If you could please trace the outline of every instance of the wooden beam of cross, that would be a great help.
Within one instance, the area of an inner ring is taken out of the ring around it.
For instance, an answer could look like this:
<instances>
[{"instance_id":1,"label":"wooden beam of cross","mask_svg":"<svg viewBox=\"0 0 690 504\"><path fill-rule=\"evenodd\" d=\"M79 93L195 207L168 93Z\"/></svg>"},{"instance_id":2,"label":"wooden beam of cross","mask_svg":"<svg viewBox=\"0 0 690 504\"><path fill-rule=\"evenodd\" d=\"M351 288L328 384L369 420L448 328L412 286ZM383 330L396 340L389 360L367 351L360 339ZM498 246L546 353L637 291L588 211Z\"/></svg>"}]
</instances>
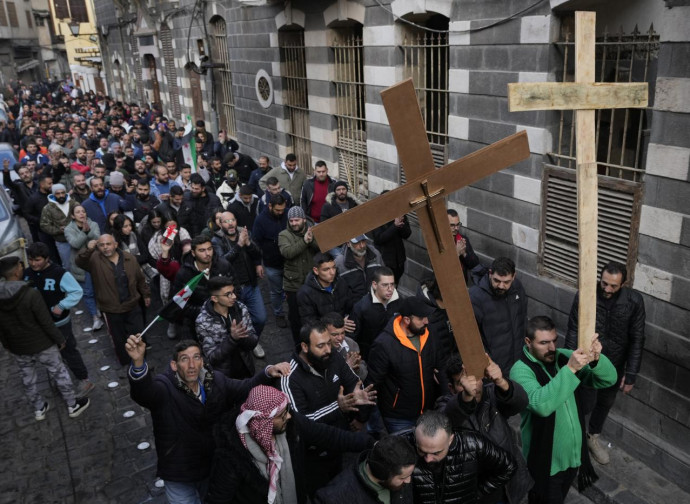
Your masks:
<instances>
[{"instance_id":1,"label":"wooden beam of cross","mask_svg":"<svg viewBox=\"0 0 690 504\"><path fill-rule=\"evenodd\" d=\"M595 329L596 314L597 265L598 197L598 185L595 132L595 109L630 108L643 108L648 106L648 83L595 83L595 13L579 11L575 13L575 83L508 83L509 111L518 111L571 109L576 111L576 158L577 208L579 243L579 299L578 348L589 349Z\"/></svg>"},{"instance_id":2,"label":"wooden beam of cross","mask_svg":"<svg viewBox=\"0 0 690 504\"><path fill-rule=\"evenodd\" d=\"M345 242L353 237L371 230L416 209L423 235L458 348L469 373L475 376L482 376L488 363L466 286L462 270L447 220L445 196L484 177L529 157L529 148L525 132L518 133L436 170L412 80L408 79L383 91L382 97L401 163L409 180L406 184L315 226L312 231L322 251L328 250Z\"/></svg>"}]
</instances>

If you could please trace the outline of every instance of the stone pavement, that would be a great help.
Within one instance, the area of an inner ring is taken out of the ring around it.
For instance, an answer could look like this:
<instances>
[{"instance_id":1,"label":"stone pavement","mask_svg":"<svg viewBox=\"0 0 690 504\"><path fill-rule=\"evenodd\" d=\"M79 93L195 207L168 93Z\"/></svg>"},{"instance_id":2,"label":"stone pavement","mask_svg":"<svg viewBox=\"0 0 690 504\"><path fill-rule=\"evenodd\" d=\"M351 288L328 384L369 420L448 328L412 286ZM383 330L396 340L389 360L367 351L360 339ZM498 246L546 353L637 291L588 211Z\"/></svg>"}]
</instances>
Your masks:
<instances>
[{"instance_id":1,"label":"stone pavement","mask_svg":"<svg viewBox=\"0 0 690 504\"><path fill-rule=\"evenodd\" d=\"M78 345L96 388L89 396L91 401L90 408L75 420L68 417L65 405L56 389L50 387L45 371L41 371L40 386L51 407L44 422L35 422L32 408L26 402L15 362L4 349L0 349L0 386L2 391L0 425L0 504L39 503L44 504L83 503L94 504L165 503L163 489L156 487L156 457L150 415L130 399L126 371L118 364L109 338L104 328L94 333L82 331L91 319L85 314L73 317L73 326ZM289 359L292 351L292 340L289 329L278 329L270 313L269 321L260 340L266 351L266 359L257 361L257 367ZM157 373L168 365L174 343L166 337L167 322L158 322L147 334L151 348L146 357ZM143 441L151 446L143 451L136 448ZM159 308L159 304L149 310L149 320ZM128 410L135 413L129 419L123 416ZM110 383L118 384L114 389L109 387Z\"/></svg>"},{"instance_id":2,"label":"stone pavement","mask_svg":"<svg viewBox=\"0 0 690 504\"><path fill-rule=\"evenodd\" d=\"M52 406L43 422L35 422L32 407L27 404L15 363L4 349L0 349L0 384L2 388L0 430L0 504L34 503L39 504L106 504L165 503L164 490L156 485L156 457L150 415L130 399L126 370L118 364L105 328L93 333L82 330L91 322L85 313L73 316L73 326L78 345L96 388L90 395L91 403L89 409L76 419L70 419L59 393L49 385L46 372L41 372L40 387ZM292 351L292 339L289 329L278 329L268 304L269 320L260 340L267 354L265 359L257 361L257 367L290 359ZM174 343L166 337L167 322L158 322L147 334L151 347L146 357L154 372L160 372L168 365ZM572 489L565 504L591 504L590 500ZM149 321L161 306L159 302L149 309ZM143 450L138 449L138 445L145 442L151 446ZM133 416L125 417L125 412L133 412Z\"/></svg>"}]
</instances>

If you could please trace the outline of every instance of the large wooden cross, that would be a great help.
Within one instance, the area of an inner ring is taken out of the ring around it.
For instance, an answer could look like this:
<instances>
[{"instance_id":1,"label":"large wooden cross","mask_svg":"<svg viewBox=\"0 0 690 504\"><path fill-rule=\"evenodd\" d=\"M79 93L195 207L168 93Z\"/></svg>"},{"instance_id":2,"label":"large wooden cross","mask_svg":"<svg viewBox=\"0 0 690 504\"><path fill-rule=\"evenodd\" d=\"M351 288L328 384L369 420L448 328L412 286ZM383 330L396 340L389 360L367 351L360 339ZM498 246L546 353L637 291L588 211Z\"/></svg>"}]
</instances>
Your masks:
<instances>
[{"instance_id":1,"label":"large wooden cross","mask_svg":"<svg viewBox=\"0 0 690 504\"><path fill-rule=\"evenodd\" d=\"M433 269L438 283L458 348L469 373L475 376L484 376L487 360L447 218L445 198L453 192L491 174L529 157L529 148L525 132L520 132L436 170L431 152L423 119L412 81L408 79L385 90L381 94L400 160L408 180L406 184L315 226L312 231L322 251L326 251L358 235L363 234L411 211L416 210Z\"/></svg>"},{"instance_id":2,"label":"large wooden cross","mask_svg":"<svg viewBox=\"0 0 690 504\"><path fill-rule=\"evenodd\" d=\"M630 108L644 108L648 104L648 83L595 83L595 13L578 11L575 15L575 83L514 83L508 85L509 110L513 112L539 110L576 110L576 160L577 208L579 243L579 299L578 348L589 349L595 329L596 314L597 265L598 197L598 183L595 136L595 109Z\"/></svg>"}]
</instances>

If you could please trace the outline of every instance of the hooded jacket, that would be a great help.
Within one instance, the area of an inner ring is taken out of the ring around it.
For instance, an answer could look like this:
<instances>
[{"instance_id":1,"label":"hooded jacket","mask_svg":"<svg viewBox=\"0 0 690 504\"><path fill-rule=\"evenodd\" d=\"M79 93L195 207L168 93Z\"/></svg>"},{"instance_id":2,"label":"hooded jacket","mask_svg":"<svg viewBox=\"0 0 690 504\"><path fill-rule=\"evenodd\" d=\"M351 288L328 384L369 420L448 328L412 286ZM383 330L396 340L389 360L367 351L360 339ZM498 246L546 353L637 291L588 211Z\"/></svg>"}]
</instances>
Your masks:
<instances>
[{"instance_id":1,"label":"hooded jacket","mask_svg":"<svg viewBox=\"0 0 690 504\"><path fill-rule=\"evenodd\" d=\"M326 220L340 214L344 212L338 203L336 203L336 197L335 193L329 193L326 198L326 202L324 204L322 208L320 222L324 222ZM346 201L349 209L353 208L358 205L354 199L349 196L348 195Z\"/></svg>"},{"instance_id":2,"label":"hooded jacket","mask_svg":"<svg viewBox=\"0 0 690 504\"><path fill-rule=\"evenodd\" d=\"M369 353L369 378L378 392L378 405L383 417L403 419L415 419L427 409L433 407L440 390L447 390L446 379L442 371L442 356L435 339L427 330L420 337L420 348L419 352L409 340L400 324L402 317L398 315L390 320L383 332L376 338Z\"/></svg>"},{"instance_id":3,"label":"hooded jacket","mask_svg":"<svg viewBox=\"0 0 690 504\"><path fill-rule=\"evenodd\" d=\"M54 195L48 195L48 202L41 212L40 223L40 229L47 234L51 236L58 242L66 242L64 231L71 219L72 210L79 204L68 195L65 204L58 203ZM68 213L65 213L62 208L63 204Z\"/></svg>"},{"instance_id":4,"label":"hooded jacket","mask_svg":"<svg viewBox=\"0 0 690 504\"><path fill-rule=\"evenodd\" d=\"M76 306L83 296L83 290L72 275L64 268L57 264L50 262L46 268L39 271L35 271L30 268L26 268L24 273L26 281L40 292L48 308L56 326L59 327L70 323L70 309ZM63 312L58 316L52 313L53 307L59 307Z\"/></svg>"},{"instance_id":5,"label":"hooded jacket","mask_svg":"<svg viewBox=\"0 0 690 504\"><path fill-rule=\"evenodd\" d=\"M528 299L519 279L515 278L505 295L500 297L494 295L488 274L481 279L479 284L470 288L469 293L474 313L485 348L492 360L498 364L504 373L508 373L513 364L521 357L524 341Z\"/></svg>"},{"instance_id":6,"label":"hooded jacket","mask_svg":"<svg viewBox=\"0 0 690 504\"><path fill-rule=\"evenodd\" d=\"M229 309L228 318L224 319L221 315L214 310L212 300L208 299L204 304L196 320L196 332L201 341L205 355L215 370L222 373L229 378L243 379L253 376L255 367L252 351L258 343L258 337L254 329L248 309L242 302L236 301L235 305ZM231 325L233 321L246 327L248 332L247 337L237 340L231 337Z\"/></svg>"},{"instance_id":7,"label":"hooded jacket","mask_svg":"<svg viewBox=\"0 0 690 504\"><path fill-rule=\"evenodd\" d=\"M287 228L287 212L284 212L279 219L275 218L268 207L256 218L252 231L252 235L262 253L264 266L279 269L283 269L284 260L280 252L278 244L278 239L279 233Z\"/></svg>"},{"instance_id":8,"label":"hooded jacket","mask_svg":"<svg viewBox=\"0 0 690 504\"><path fill-rule=\"evenodd\" d=\"M213 210L222 206L219 199L213 192L205 188L205 195L198 197L193 197L191 192L185 194L184 199L178 214L178 224L188 230L192 237L199 235L204 228Z\"/></svg>"},{"instance_id":9,"label":"hooded jacket","mask_svg":"<svg viewBox=\"0 0 690 504\"><path fill-rule=\"evenodd\" d=\"M254 223L258 214L258 197L254 194L251 202L248 207L243 203L239 197L239 193L236 193L234 198L227 204L227 211L232 212L236 219L238 227L246 227L249 231L253 230Z\"/></svg>"},{"instance_id":10,"label":"hooded jacket","mask_svg":"<svg viewBox=\"0 0 690 504\"><path fill-rule=\"evenodd\" d=\"M66 227L64 232L66 240L70 245L72 249L71 253L69 270L78 282L84 282L86 278L86 271L76 265L76 258L82 248L86 246L90 240L97 240L100 236L100 231L98 225L93 221L87 217L89 227L89 231L85 232L77 225L76 221L71 221Z\"/></svg>"},{"instance_id":11,"label":"hooded jacket","mask_svg":"<svg viewBox=\"0 0 690 504\"><path fill-rule=\"evenodd\" d=\"M273 168L260 178L259 183L260 188L265 192L267 187L266 182L270 177L276 177L280 183L281 187L287 190L296 197L301 194L302 188L306 180L306 175L298 165L292 174L290 174L283 161L280 166Z\"/></svg>"},{"instance_id":12,"label":"hooded jacket","mask_svg":"<svg viewBox=\"0 0 690 504\"><path fill-rule=\"evenodd\" d=\"M133 195L129 194L124 199L106 190L103 199L97 198L93 192L82 204L89 218L98 224L101 234L105 233L107 225L107 216L112 212L117 211L124 212L133 210L134 206L134 199Z\"/></svg>"},{"instance_id":13,"label":"hooded jacket","mask_svg":"<svg viewBox=\"0 0 690 504\"><path fill-rule=\"evenodd\" d=\"M313 265L313 258L319 250L318 245L315 238L309 243L304 242L304 236L306 232L306 228L302 233L296 233L288 224L287 228L280 232L278 236L278 244L280 252L284 259L283 270L283 289L287 292L297 292L303 284L308 274L312 271ZM310 228L313 224L310 219L307 219L306 226Z\"/></svg>"},{"instance_id":14,"label":"hooded jacket","mask_svg":"<svg viewBox=\"0 0 690 504\"><path fill-rule=\"evenodd\" d=\"M55 345L61 346L65 341L61 333L57 328L40 293L26 282L22 281L8 281L0 280L0 342L10 352L16 355L31 355L39 353Z\"/></svg>"},{"instance_id":15,"label":"hooded jacket","mask_svg":"<svg viewBox=\"0 0 690 504\"><path fill-rule=\"evenodd\" d=\"M398 307L400 303L400 298L396 289L391 299L385 306L376 297L372 287L370 291L355 304L352 311L352 319L356 326L355 330L351 337L360 345L362 359L367 360L370 348L376 338L385 328L390 320L397 312Z\"/></svg>"},{"instance_id":16,"label":"hooded jacket","mask_svg":"<svg viewBox=\"0 0 690 504\"><path fill-rule=\"evenodd\" d=\"M312 324L328 313L332 312L336 312L344 316L350 312L352 304L352 298L349 296L347 286L337 276L329 288L323 288L312 270L308 275L303 286L299 290L297 294L297 299L301 321L302 325Z\"/></svg>"}]
</instances>

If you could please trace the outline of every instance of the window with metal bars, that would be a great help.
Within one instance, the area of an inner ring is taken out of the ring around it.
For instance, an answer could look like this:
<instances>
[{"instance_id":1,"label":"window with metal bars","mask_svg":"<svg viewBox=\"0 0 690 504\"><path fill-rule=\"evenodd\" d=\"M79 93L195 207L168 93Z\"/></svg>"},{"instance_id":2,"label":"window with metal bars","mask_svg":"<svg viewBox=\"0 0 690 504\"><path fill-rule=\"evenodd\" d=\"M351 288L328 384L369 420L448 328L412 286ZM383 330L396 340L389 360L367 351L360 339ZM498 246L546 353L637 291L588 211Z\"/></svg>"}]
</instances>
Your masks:
<instances>
[{"instance_id":1,"label":"window with metal bars","mask_svg":"<svg viewBox=\"0 0 690 504\"><path fill-rule=\"evenodd\" d=\"M212 37L212 44L211 57L213 62L223 65L214 69L216 85L216 96L220 119L220 128L224 130L232 137L237 137L235 113L235 108L232 84L232 77L228 47L228 43L227 28L225 20L221 17L216 17L211 20Z\"/></svg>"},{"instance_id":2,"label":"window with metal bars","mask_svg":"<svg viewBox=\"0 0 690 504\"><path fill-rule=\"evenodd\" d=\"M135 81L138 100L144 100L144 94L142 74L142 67L139 52L138 36L136 37L133 31L130 37L130 41L132 52L132 58L134 65L135 76L136 82Z\"/></svg>"},{"instance_id":3,"label":"window with metal bars","mask_svg":"<svg viewBox=\"0 0 690 504\"><path fill-rule=\"evenodd\" d=\"M70 18L74 21L79 22L89 22L85 0L54 0L55 16L58 19L63 19Z\"/></svg>"},{"instance_id":4,"label":"window with metal bars","mask_svg":"<svg viewBox=\"0 0 690 504\"><path fill-rule=\"evenodd\" d=\"M6 2L7 11L9 22L10 27L19 27L16 6L14 2Z\"/></svg>"},{"instance_id":5,"label":"window with metal bars","mask_svg":"<svg viewBox=\"0 0 690 504\"><path fill-rule=\"evenodd\" d=\"M598 262L599 268L612 259L628 265L630 283L634 277L644 170L643 162L648 142L648 111L644 109L597 110L596 117L596 144L599 184ZM561 111L555 152L548 153L549 162L544 164L542 183L542 215L540 237L539 264L540 272L574 285L578 282L578 243L575 171L575 128L573 111ZM641 34L636 27L632 33L606 34L596 40L597 82L651 82L655 81L659 36L652 28ZM563 21L563 41L556 44L563 57L562 81L574 81L574 50L572 17Z\"/></svg>"},{"instance_id":6,"label":"window with metal bars","mask_svg":"<svg viewBox=\"0 0 690 504\"><path fill-rule=\"evenodd\" d=\"M160 30L160 38L162 43L164 64L165 72L167 80L169 102L172 115L178 121L181 117L181 112L179 96L180 92L177 80L172 42L171 30L166 24L162 24Z\"/></svg>"},{"instance_id":7,"label":"window with metal bars","mask_svg":"<svg viewBox=\"0 0 690 504\"><path fill-rule=\"evenodd\" d=\"M5 8L5 4L4 0L0 0L0 26L8 26L8 22Z\"/></svg>"},{"instance_id":8,"label":"window with metal bars","mask_svg":"<svg viewBox=\"0 0 690 504\"><path fill-rule=\"evenodd\" d=\"M313 172L311 165L311 151L310 128L306 68L306 62L304 36L304 29L297 30L280 30L279 35L279 43L284 102L284 106L288 114L289 128L287 135L290 142L289 147L297 158L299 166L309 175Z\"/></svg>"},{"instance_id":9,"label":"window with metal bars","mask_svg":"<svg viewBox=\"0 0 690 504\"><path fill-rule=\"evenodd\" d=\"M448 69L448 39L449 19L440 15L433 15L421 23L427 27L437 30L445 30L441 33L425 31L405 25L403 41L401 48L403 53L403 78L412 78L421 110L424 118L428 137L436 167L446 165L448 158ZM406 183L404 171L400 169L400 184Z\"/></svg>"},{"instance_id":10,"label":"window with metal bars","mask_svg":"<svg viewBox=\"0 0 690 504\"><path fill-rule=\"evenodd\" d=\"M363 77L363 60L362 27L346 28L335 30L331 47L334 65L334 80L336 103L337 137L338 164L339 168L338 178L347 181L352 193L359 197L368 198L368 180L365 105L365 91Z\"/></svg>"}]
</instances>

